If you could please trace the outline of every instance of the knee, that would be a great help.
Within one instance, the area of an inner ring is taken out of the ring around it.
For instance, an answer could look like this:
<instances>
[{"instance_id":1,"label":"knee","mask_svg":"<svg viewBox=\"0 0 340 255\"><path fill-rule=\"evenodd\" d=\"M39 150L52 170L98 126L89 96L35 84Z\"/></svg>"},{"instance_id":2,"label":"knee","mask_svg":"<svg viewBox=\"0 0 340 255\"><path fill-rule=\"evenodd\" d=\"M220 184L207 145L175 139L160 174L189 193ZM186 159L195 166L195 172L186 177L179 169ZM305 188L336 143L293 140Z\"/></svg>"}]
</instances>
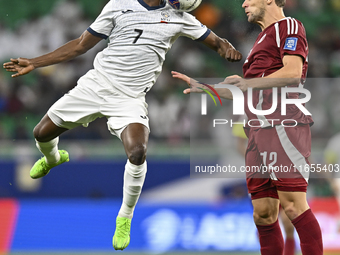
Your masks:
<instances>
[{"instance_id":1,"label":"knee","mask_svg":"<svg viewBox=\"0 0 340 255\"><path fill-rule=\"evenodd\" d=\"M33 130L33 134L35 138L38 142L46 142L46 137L43 136L43 133L39 125L37 125Z\"/></svg>"},{"instance_id":2,"label":"knee","mask_svg":"<svg viewBox=\"0 0 340 255\"><path fill-rule=\"evenodd\" d=\"M309 209L309 205L308 205L305 192L285 192L279 191L280 202L284 211L287 216L291 221Z\"/></svg>"},{"instance_id":3,"label":"knee","mask_svg":"<svg viewBox=\"0 0 340 255\"><path fill-rule=\"evenodd\" d=\"M36 140L39 142L43 143L48 142L55 138L55 136L49 134L46 128L45 128L39 123L33 130L33 134Z\"/></svg>"},{"instance_id":4,"label":"knee","mask_svg":"<svg viewBox=\"0 0 340 255\"><path fill-rule=\"evenodd\" d=\"M253 216L255 224L258 225L268 225L276 222L277 221L278 213L277 209L272 207L266 207L264 208L254 208Z\"/></svg>"},{"instance_id":5,"label":"knee","mask_svg":"<svg viewBox=\"0 0 340 255\"><path fill-rule=\"evenodd\" d=\"M299 215L304 212L300 212L300 210L295 206L293 202L292 202L288 204L283 207L283 209L285 213L290 220L292 220L299 216Z\"/></svg>"},{"instance_id":6,"label":"knee","mask_svg":"<svg viewBox=\"0 0 340 255\"><path fill-rule=\"evenodd\" d=\"M135 165L139 165L143 164L146 158L147 146L144 144L137 144L139 145L131 146L131 147L128 151L128 158L131 163Z\"/></svg>"}]
</instances>

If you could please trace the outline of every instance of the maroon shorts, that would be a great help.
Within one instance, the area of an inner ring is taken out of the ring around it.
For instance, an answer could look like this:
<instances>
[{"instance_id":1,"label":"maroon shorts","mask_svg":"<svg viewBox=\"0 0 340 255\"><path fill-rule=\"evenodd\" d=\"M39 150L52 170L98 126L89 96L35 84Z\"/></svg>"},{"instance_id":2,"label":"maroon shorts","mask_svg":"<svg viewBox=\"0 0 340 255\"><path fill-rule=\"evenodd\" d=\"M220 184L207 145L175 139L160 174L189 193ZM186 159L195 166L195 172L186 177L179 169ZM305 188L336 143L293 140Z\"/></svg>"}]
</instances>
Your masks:
<instances>
[{"instance_id":1,"label":"maroon shorts","mask_svg":"<svg viewBox=\"0 0 340 255\"><path fill-rule=\"evenodd\" d=\"M249 139L246 154L247 184L248 192L251 193L253 199L268 197L278 198L277 190L281 191L306 192L308 184L309 172L309 165L308 158L311 153L311 134L309 125L301 125L286 127L279 125L271 128L255 129L245 130Z\"/></svg>"}]
</instances>

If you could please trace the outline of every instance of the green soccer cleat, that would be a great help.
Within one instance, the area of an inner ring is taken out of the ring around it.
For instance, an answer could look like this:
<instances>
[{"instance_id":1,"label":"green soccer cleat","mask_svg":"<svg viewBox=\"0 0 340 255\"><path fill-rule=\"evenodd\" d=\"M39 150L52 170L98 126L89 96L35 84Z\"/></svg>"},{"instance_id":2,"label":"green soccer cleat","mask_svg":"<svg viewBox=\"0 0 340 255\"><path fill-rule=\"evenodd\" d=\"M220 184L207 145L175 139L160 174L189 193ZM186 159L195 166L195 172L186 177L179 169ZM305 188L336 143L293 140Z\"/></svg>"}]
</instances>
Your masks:
<instances>
[{"instance_id":1,"label":"green soccer cleat","mask_svg":"<svg viewBox=\"0 0 340 255\"><path fill-rule=\"evenodd\" d=\"M57 163L49 165L46 162L45 157L43 157L37 161L31 169L30 171L30 175L32 179L37 179L45 176L49 173L52 168L61 164L69 161L69 155L67 151L63 150L59 150L60 158L60 159Z\"/></svg>"},{"instance_id":2,"label":"green soccer cleat","mask_svg":"<svg viewBox=\"0 0 340 255\"><path fill-rule=\"evenodd\" d=\"M130 235L131 223L131 219L130 219L123 217L117 216L116 221L116 229L115 233L113 237L112 243L115 250L123 250L129 245L130 241Z\"/></svg>"}]
</instances>

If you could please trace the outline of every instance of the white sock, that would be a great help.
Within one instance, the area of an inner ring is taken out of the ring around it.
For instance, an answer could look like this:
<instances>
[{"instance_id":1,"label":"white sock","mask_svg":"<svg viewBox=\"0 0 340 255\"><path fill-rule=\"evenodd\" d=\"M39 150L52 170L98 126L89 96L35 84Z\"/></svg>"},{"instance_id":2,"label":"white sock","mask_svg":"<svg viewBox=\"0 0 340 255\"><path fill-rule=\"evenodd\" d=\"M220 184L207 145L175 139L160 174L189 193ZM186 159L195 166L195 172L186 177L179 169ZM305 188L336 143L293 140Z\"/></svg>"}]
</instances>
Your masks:
<instances>
[{"instance_id":1,"label":"white sock","mask_svg":"<svg viewBox=\"0 0 340 255\"><path fill-rule=\"evenodd\" d=\"M125 167L124 178L123 197L123 201L120 210L118 214L121 217L132 219L134 210L140 195L144 182L147 170L147 165L146 161L141 165L138 166L131 163L128 159Z\"/></svg>"},{"instance_id":2,"label":"white sock","mask_svg":"<svg viewBox=\"0 0 340 255\"><path fill-rule=\"evenodd\" d=\"M45 157L47 165L48 164L52 164L57 163L60 159L60 155L58 151L58 147L59 137L56 137L56 138L48 142L45 142L43 143L36 140L36 146Z\"/></svg>"}]
</instances>

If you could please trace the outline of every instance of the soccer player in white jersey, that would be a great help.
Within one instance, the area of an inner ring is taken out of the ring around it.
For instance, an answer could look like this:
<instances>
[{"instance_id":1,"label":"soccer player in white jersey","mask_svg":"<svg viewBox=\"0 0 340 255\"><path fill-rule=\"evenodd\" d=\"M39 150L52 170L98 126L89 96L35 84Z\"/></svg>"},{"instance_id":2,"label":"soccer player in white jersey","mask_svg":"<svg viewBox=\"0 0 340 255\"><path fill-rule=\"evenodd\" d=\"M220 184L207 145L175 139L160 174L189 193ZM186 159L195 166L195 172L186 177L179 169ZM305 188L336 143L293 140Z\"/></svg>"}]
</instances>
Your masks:
<instances>
[{"instance_id":1,"label":"soccer player in white jersey","mask_svg":"<svg viewBox=\"0 0 340 255\"><path fill-rule=\"evenodd\" d=\"M145 160L149 134L149 128L145 95L152 87L161 71L165 55L179 36L184 36L201 41L229 61L238 61L243 57L227 40L219 37L203 25L188 13L176 11L164 0L112 0L107 3L102 12L95 21L80 37L67 43L51 53L31 59L21 58L13 59L3 65L6 70L13 73L12 78L27 74L37 68L51 65L70 60L86 52L103 39L109 38L108 47L98 54L94 61L94 68L85 75L79 79L77 86L55 103L34 129L33 133L36 140L36 144L44 157L37 161L30 171L31 178L39 178L44 176L54 167L70 160L67 151L58 150L59 137L63 132L81 125L86 125L99 117L105 116L108 120L108 128L111 133L121 139L128 158L125 168L123 194L123 201L116 220L116 229L113 239L113 248L122 250L126 248L130 241L130 228L134 209L141 192L147 169Z\"/></svg>"}]
</instances>

